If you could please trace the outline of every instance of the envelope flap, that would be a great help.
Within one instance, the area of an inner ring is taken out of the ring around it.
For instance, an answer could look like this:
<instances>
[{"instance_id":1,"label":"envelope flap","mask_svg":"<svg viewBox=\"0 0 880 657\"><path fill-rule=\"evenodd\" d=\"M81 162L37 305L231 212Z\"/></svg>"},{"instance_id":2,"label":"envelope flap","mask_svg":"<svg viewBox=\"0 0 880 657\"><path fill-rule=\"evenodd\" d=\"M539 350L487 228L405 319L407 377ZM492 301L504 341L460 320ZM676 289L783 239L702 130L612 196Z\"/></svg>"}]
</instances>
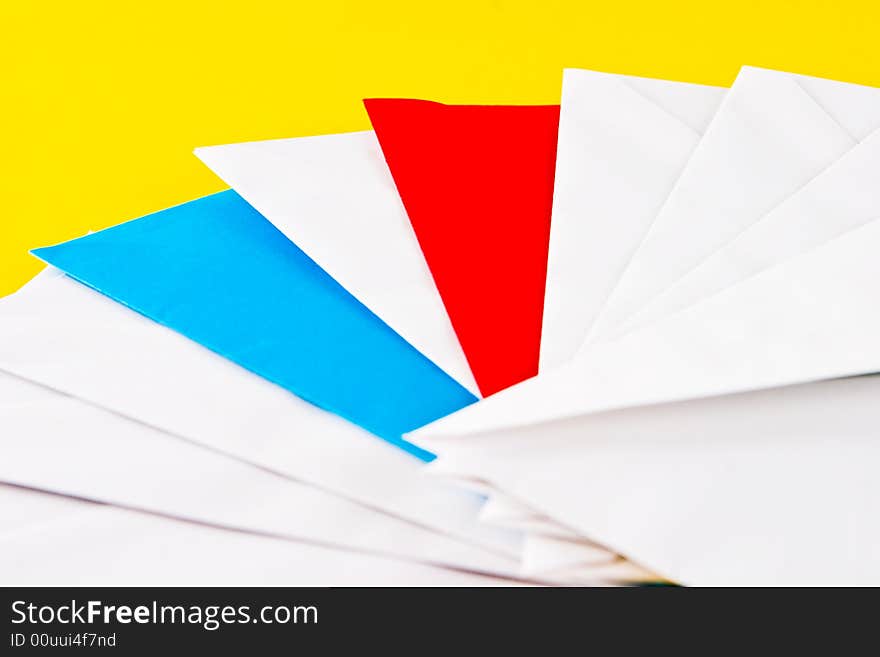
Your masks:
<instances>
[{"instance_id":1,"label":"envelope flap","mask_svg":"<svg viewBox=\"0 0 880 657\"><path fill-rule=\"evenodd\" d=\"M568 68L564 73L541 345L541 370L557 367L573 356L584 340L591 325L689 157L724 90L712 87L629 77ZM684 122L676 115L688 117Z\"/></svg>"},{"instance_id":2,"label":"envelope flap","mask_svg":"<svg viewBox=\"0 0 880 657\"><path fill-rule=\"evenodd\" d=\"M856 140L862 140L880 126L880 89L873 87L801 75L797 75L795 78L804 91L831 116Z\"/></svg>"},{"instance_id":3,"label":"envelope flap","mask_svg":"<svg viewBox=\"0 0 880 657\"><path fill-rule=\"evenodd\" d=\"M478 389L403 207L373 131L197 148L196 155L231 187L346 289L417 349L472 392Z\"/></svg>"},{"instance_id":4,"label":"envelope flap","mask_svg":"<svg viewBox=\"0 0 880 657\"><path fill-rule=\"evenodd\" d=\"M491 106L449 105L413 99L366 99L365 104L408 215L482 393L486 396L537 373L559 113L559 106Z\"/></svg>"},{"instance_id":5,"label":"envelope flap","mask_svg":"<svg viewBox=\"0 0 880 657\"><path fill-rule=\"evenodd\" d=\"M615 561L618 557L612 552L593 543L583 540L574 539L570 540L530 533L525 536L523 551L522 564L523 572L530 575L539 575L586 565L607 564Z\"/></svg>"},{"instance_id":6,"label":"envelope flap","mask_svg":"<svg viewBox=\"0 0 880 657\"><path fill-rule=\"evenodd\" d=\"M341 418L324 411L167 328L157 324L49 267L16 294L0 299L0 368L174 435L273 472L308 483L406 519L497 548L512 551L508 538L475 523L480 499L423 477L417 460Z\"/></svg>"},{"instance_id":7,"label":"envelope flap","mask_svg":"<svg viewBox=\"0 0 880 657\"><path fill-rule=\"evenodd\" d=\"M707 257L806 183L857 143L847 131L807 94L792 74L746 67L741 72L654 221L593 327L590 340L608 339L615 336L625 322L666 288L672 285Z\"/></svg>"},{"instance_id":8,"label":"envelope flap","mask_svg":"<svg viewBox=\"0 0 880 657\"><path fill-rule=\"evenodd\" d=\"M396 431L423 424L435 411L442 416L475 398L417 351L355 299L232 190L213 195L56 246L39 249L35 254L82 282L327 411L334 412L424 459L429 456L400 442Z\"/></svg>"},{"instance_id":9,"label":"envelope flap","mask_svg":"<svg viewBox=\"0 0 880 657\"><path fill-rule=\"evenodd\" d=\"M716 113L726 91L723 87L631 76L616 76L621 80L696 132L702 134Z\"/></svg>"},{"instance_id":10,"label":"envelope flap","mask_svg":"<svg viewBox=\"0 0 880 657\"><path fill-rule=\"evenodd\" d=\"M752 275L880 217L880 187L877 183L877 173L880 169L880 129L857 145L801 189L755 223L658 296L625 324L625 331L648 325L674 312L687 307Z\"/></svg>"}]
</instances>

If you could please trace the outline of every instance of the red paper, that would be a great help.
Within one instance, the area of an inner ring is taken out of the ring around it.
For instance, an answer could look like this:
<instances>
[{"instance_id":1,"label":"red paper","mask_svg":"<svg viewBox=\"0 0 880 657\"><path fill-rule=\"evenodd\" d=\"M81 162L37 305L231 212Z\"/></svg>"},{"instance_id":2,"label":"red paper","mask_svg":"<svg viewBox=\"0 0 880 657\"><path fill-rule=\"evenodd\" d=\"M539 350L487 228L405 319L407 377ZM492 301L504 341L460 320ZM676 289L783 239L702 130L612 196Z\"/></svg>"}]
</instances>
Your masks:
<instances>
[{"instance_id":1,"label":"red paper","mask_svg":"<svg viewBox=\"0 0 880 657\"><path fill-rule=\"evenodd\" d=\"M560 106L458 106L408 99L369 99L364 102L405 207L453 325L483 395L489 395L537 374Z\"/></svg>"}]
</instances>

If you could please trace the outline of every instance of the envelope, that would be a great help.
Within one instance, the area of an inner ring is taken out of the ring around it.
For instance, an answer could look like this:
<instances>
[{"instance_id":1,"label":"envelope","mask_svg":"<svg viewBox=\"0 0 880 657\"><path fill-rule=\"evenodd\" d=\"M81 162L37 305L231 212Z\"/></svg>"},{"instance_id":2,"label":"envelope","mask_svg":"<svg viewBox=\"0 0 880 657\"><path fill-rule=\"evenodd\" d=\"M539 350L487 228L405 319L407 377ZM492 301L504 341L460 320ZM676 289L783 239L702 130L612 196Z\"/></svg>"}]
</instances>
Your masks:
<instances>
[{"instance_id":1,"label":"envelope","mask_svg":"<svg viewBox=\"0 0 880 657\"><path fill-rule=\"evenodd\" d=\"M444 449L445 456L426 465L426 472L433 477L453 482L467 490L482 492L488 496L479 514L480 521L490 525L524 532L521 561L521 571L524 575L567 585L605 580L616 583L651 583L659 581L658 576L622 558L607 547L594 542L503 491L479 474L473 474L472 465L467 459L461 462L454 459L455 454Z\"/></svg>"},{"instance_id":2,"label":"envelope","mask_svg":"<svg viewBox=\"0 0 880 657\"><path fill-rule=\"evenodd\" d=\"M408 562L299 541L292 541L221 529L135 511L0 485L0 513L6 521L10 510L26 508L40 516L33 522L20 524L0 534L0 580L7 586L498 586L517 586L521 582Z\"/></svg>"},{"instance_id":3,"label":"envelope","mask_svg":"<svg viewBox=\"0 0 880 657\"><path fill-rule=\"evenodd\" d=\"M475 469L467 457L458 461L455 450L448 451L446 443L440 443L444 456L424 467L431 477L454 482L467 490L480 491L488 496L480 515L480 520L489 524L525 532L521 561L521 573L526 577L535 578L542 582L553 583L569 586L585 584L635 584L656 583L663 580L655 574L625 559L605 546L590 540L518 499L509 495Z\"/></svg>"},{"instance_id":4,"label":"envelope","mask_svg":"<svg viewBox=\"0 0 880 657\"><path fill-rule=\"evenodd\" d=\"M618 335L622 324L657 296L863 140L880 124L880 90L770 70L744 67L613 291L591 330L589 341L607 339Z\"/></svg>"},{"instance_id":5,"label":"envelope","mask_svg":"<svg viewBox=\"0 0 880 657\"><path fill-rule=\"evenodd\" d=\"M627 409L469 436L465 439L438 438L425 442L439 454L438 463L449 457L461 466L461 473L479 477L584 536L609 546L635 563L679 583L695 585L869 585L880 583L880 565L875 554L880 534L880 483L876 476L880 447L877 437L879 376L850 378L705 399Z\"/></svg>"},{"instance_id":6,"label":"envelope","mask_svg":"<svg viewBox=\"0 0 880 657\"><path fill-rule=\"evenodd\" d=\"M337 416L327 413L209 350L49 268L15 294L0 300L0 368L168 433L291 479L309 484L424 527L432 528L513 557L519 554L519 537L483 526L476 520L483 498L422 477L419 460Z\"/></svg>"},{"instance_id":7,"label":"envelope","mask_svg":"<svg viewBox=\"0 0 880 657\"><path fill-rule=\"evenodd\" d=\"M610 342L594 344L566 366L547 373L425 427L408 436L424 446L426 437L434 435L460 435L634 406L733 393L880 371L880 308L876 303L876 281L880 279L880 220L875 220L801 255L773 267L669 317Z\"/></svg>"},{"instance_id":8,"label":"envelope","mask_svg":"<svg viewBox=\"0 0 880 657\"><path fill-rule=\"evenodd\" d=\"M231 190L202 198L53 247L34 250L37 256L80 281L218 353L320 407L337 414L426 461L432 456L401 439L402 434L474 401L475 397L412 347L361 304Z\"/></svg>"},{"instance_id":9,"label":"envelope","mask_svg":"<svg viewBox=\"0 0 880 657\"><path fill-rule=\"evenodd\" d=\"M180 439L158 430L0 371L0 481L222 527L418 561L494 573L518 574L517 560L454 539L233 458Z\"/></svg>"},{"instance_id":10,"label":"envelope","mask_svg":"<svg viewBox=\"0 0 880 657\"><path fill-rule=\"evenodd\" d=\"M836 237L845 232L880 217L880 188L877 184L876 173L880 168L880 130L875 130L872 134L785 201L755 223L658 296L624 325L623 332L646 325L692 304L758 272Z\"/></svg>"},{"instance_id":11,"label":"envelope","mask_svg":"<svg viewBox=\"0 0 880 657\"><path fill-rule=\"evenodd\" d=\"M566 585L603 581L620 584L651 583L660 581L657 575L623 559L613 551L578 534L574 531L499 489L480 475L473 475L469 461L459 463L448 455L425 466L431 476L454 482L468 490L481 491L488 496L479 516L481 521L490 525L512 529L526 533L522 548L521 569L523 575Z\"/></svg>"},{"instance_id":12,"label":"envelope","mask_svg":"<svg viewBox=\"0 0 880 657\"><path fill-rule=\"evenodd\" d=\"M102 505L61 495L47 493L9 484L0 483L0 534L0 541L8 537L31 528L46 527L75 513L97 507Z\"/></svg>"},{"instance_id":13,"label":"envelope","mask_svg":"<svg viewBox=\"0 0 880 657\"><path fill-rule=\"evenodd\" d=\"M595 581L599 578L612 582L624 584L638 584L661 583L657 576L627 560L615 555L609 558L609 551L596 548L590 541L573 541L556 537L546 537L538 535L528 535L524 545L523 572L528 575L568 583L573 585L583 582Z\"/></svg>"},{"instance_id":14,"label":"envelope","mask_svg":"<svg viewBox=\"0 0 880 657\"><path fill-rule=\"evenodd\" d=\"M480 520L486 523L541 535L545 537L578 538L577 534L537 512L529 506L498 491L491 493L480 511ZM614 554L609 552L609 557Z\"/></svg>"},{"instance_id":15,"label":"envelope","mask_svg":"<svg viewBox=\"0 0 880 657\"><path fill-rule=\"evenodd\" d=\"M584 564L597 565L607 565L618 561L617 555L606 550L580 544L575 540L570 540L554 537L532 534L527 539L524 545L523 556L523 569L525 573L538 574L565 569Z\"/></svg>"},{"instance_id":16,"label":"envelope","mask_svg":"<svg viewBox=\"0 0 880 657\"><path fill-rule=\"evenodd\" d=\"M195 149L199 158L334 279L412 345L475 395L479 392L398 195L373 131L351 133L215 146Z\"/></svg>"},{"instance_id":17,"label":"envelope","mask_svg":"<svg viewBox=\"0 0 880 657\"><path fill-rule=\"evenodd\" d=\"M567 68L563 73L562 96L540 353L541 372L563 364L573 356L584 341L593 322L656 215L716 111L725 92L723 88Z\"/></svg>"},{"instance_id":18,"label":"envelope","mask_svg":"<svg viewBox=\"0 0 880 657\"><path fill-rule=\"evenodd\" d=\"M537 374L559 114L559 106L491 106L451 105L411 99L366 99L365 105L402 201L459 340L484 397Z\"/></svg>"}]
</instances>

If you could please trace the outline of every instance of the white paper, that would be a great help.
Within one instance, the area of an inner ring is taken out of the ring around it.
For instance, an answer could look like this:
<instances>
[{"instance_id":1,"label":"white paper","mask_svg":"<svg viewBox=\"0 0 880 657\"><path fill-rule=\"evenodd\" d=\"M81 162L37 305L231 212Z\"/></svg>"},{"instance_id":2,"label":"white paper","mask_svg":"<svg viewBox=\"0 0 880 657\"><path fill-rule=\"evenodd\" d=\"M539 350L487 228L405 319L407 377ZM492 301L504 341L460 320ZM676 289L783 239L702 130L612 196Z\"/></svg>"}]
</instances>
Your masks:
<instances>
[{"instance_id":1,"label":"white paper","mask_svg":"<svg viewBox=\"0 0 880 657\"><path fill-rule=\"evenodd\" d=\"M574 585L586 581L605 580L619 584L643 584L662 583L666 580L584 537L577 536L565 537L554 534L528 533L525 538L523 550L523 573L527 576Z\"/></svg>"},{"instance_id":2,"label":"white paper","mask_svg":"<svg viewBox=\"0 0 880 657\"><path fill-rule=\"evenodd\" d=\"M632 564L622 563L621 557L612 551L579 535L574 531L506 494L478 475L471 475L466 460L463 465L452 458L441 458L428 465L425 470L431 476L454 482L468 490L481 490L488 496L478 518L484 523L525 533L521 559L521 573L524 577L570 585L600 581L622 583L657 581L657 576Z\"/></svg>"},{"instance_id":3,"label":"white paper","mask_svg":"<svg viewBox=\"0 0 880 657\"><path fill-rule=\"evenodd\" d=\"M466 434L627 407L717 395L868 373L880 372L880 304L876 303L880 266L880 220L872 221L823 245L754 276L661 321L607 343L595 344L568 365L524 382L414 432L409 439L422 445L429 436Z\"/></svg>"},{"instance_id":4,"label":"white paper","mask_svg":"<svg viewBox=\"0 0 880 657\"><path fill-rule=\"evenodd\" d=\"M491 494L480 512L480 520L488 524L527 533L523 545L523 554L526 550L526 544L530 534L558 538L579 538L576 533L554 521L542 514L518 502L513 507L510 503L512 498L498 491ZM598 551L604 551L607 556L612 557L613 553L595 544L594 549Z\"/></svg>"},{"instance_id":5,"label":"white paper","mask_svg":"<svg viewBox=\"0 0 880 657\"><path fill-rule=\"evenodd\" d=\"M624 322L697 265L809 181L880 126L880 90L763 69L744 67L724 101L595 323L588 339L593 342L615 336Z\"/></svg>"},{"instance_id":6,"label":"white paper","mask_svg":"<svg viewBox=\"0 0 880 657\"><path fill-rule=\"evenodd\" d=\"M17 533L33 528L49 526L55 522L78 512L102 505L92 503L66 496L37 491L13 485L0 483L0 541Z\"/></svg>"},{"instance_id":7,"label":"white paper","mask_svg":"<svg viewBox=\"0 0 880 657\"><path fill-rule=\"evenodd\" d=\"M518 555L518 538L508 532L493 531L476 521L482 498L421 476L422 462L336 416L323 411L204 348L50 269L12 296L0 300L0 368L80 398L180 437L405 519L487 547L501 554Z\"/></svg>"},{"instance_id":8,"label":"white paper","mask_svg":"<svg viewBox=\"0 0 880 657\"><path fill-rule=\"evenodd\" d=\"M571 69L564 71L542 333L540 371L561 365L571 358L582 344L596 316L669 193L723 97L723 88Z\"/></svg>"},{"instance_id":9,"label":"white paper","mask_svg":"<svg viewBox=\"0 0 880 657\"><path fill-rule=\"evenodd\" d=\"M571 530L562 526L524 504L502 493L495 491L489 497L480 512L480 520L485 523L518 531L534 533L553 538L578 538L576 534ZM526 549L524 543L523 552Z\"/></svg>"},{"instance_id":10,"label":"white paper","mask_svg":"<svg viewBox=\"0 0 880 657\"><path fill-rule=\"evenodd\" d=\"M751 226L658 296L624 325L624 332L648 324L694 303L769 267L830 240L847 231L880 217L880 186L877 181L877 173L880 169L880 130L877 130L780 205Z\"/></svg>"},{"instance_id":11,"label":"white paper","mask_svg":"<svg viewBox=\"0 0 880 657\"><path fill-rule=\"evenodd\" d=\"M618 556L611 552L598 547L592 543L534 534L529 534L526 538L523 551L523 572L528 574L539 575L571 569L577 566L593 565L591 566L606 565L618 561Z\"/></svg>"},{"instance_id":12,"label":"white paper","mask_svg":"<svg viewBox=\"0 0 880 657\"><path fill-rule=\"evenodd\" d=\"M0 581L5 586L471 586L518 585L516 581L489 577L304 543L224 530L0 485L0 516L6 521L9 509L26 508L39 513L39 522L22 523L0 535Z\"/></svg>"},{"instance_id":13,"label":"white paper","mask_svg":"<svg viewBox=\"0 0 880 657\"><path fill-rule=\"evenodd\" d=\"M196 149L196 155L221 178L346 289L411 344L475 395L479 392L411 226L373 131L215 146Z\"/></svg>"},{"instance_id":14,"label":"white paper","mask_svg":"<svg viewBox=\"0 0 880 657\"><path fill-rule=\"evenodd\" d=\"M699 400L635 408L454 439L438 439L430 442L441 455L469 465L470 471L547 515L673 581L696 585L877 585L880 581L880 560L876 559L880 535L880 479L875 475L880 464L880 442L878 438L880 376L851 378Z\"/></svg>"},{"instance_id":15,"label":"white paper","mask_svg":"<svg viewBox=\"0 0 880 657\"><path fill-rule=\"evenodd\" d=\"M619 558L615 561L605 564L593 564L587 563L555 571L549 575L554 580L564 585L575 586L595 585L594 582L607 582L617 585L632 585L656 583L660 580L652 573L623 558Z\"/></svg>"},{"instance_id":16,"label":"white paper","mask_svg":"<svg viewBox=\"0 0 880 657\"><path fill-rule=\"evenodd\" d=\"M413 524L186 441L82 401L0 372L0 481L229 528L338 546L413 560L495 572L516 573L517 561Z\"/></svg>"},{"instance_id":17,"label":"white paper","mask_svg":"<svg viewBox=\"0 0 880 657\"><path fill-rule=\"evenodd\" d=\"M622 562L621 557L607 548L578 535L575 531L503 492L479 475L471 474L468 461L461 462L447 456L428 465L426 471L432 476L454 481L471 491L477 484L487 493L488 498L480 513L480 520L488 524L524 532L525 538L522 549L521 572L523 576L570 585L586 582L611 581L619 583L652 582L658 579L656 575L634 565Z\"/></svg>"}]
</instances>

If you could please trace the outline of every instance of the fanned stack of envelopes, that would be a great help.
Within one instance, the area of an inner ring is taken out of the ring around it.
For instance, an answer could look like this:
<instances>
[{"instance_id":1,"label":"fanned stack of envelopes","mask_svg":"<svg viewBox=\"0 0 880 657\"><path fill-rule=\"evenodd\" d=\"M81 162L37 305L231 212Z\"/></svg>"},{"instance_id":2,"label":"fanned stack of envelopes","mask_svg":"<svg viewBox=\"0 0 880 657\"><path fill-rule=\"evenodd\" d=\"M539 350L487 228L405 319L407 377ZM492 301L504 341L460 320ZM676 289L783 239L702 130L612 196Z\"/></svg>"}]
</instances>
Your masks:
<instances>
[{"instance_id":1,"label":"fanned stack of envelopes","mask_svg":"<svg viewBox=\"0 0 880 657\"><path fill-rule=\"evenodd\" d=\"M493 584L592 584L666 581L691 585L880 584L880 377L880 337L880 89L746 66L730 89L580 70L564 71L560 106L465 106L406 99L365 100L373 131L198 148L196 153L231 189L33 253L50 266L23 289L0 301L0 459L4 583Z\"/></svg>"}]
</instances>

